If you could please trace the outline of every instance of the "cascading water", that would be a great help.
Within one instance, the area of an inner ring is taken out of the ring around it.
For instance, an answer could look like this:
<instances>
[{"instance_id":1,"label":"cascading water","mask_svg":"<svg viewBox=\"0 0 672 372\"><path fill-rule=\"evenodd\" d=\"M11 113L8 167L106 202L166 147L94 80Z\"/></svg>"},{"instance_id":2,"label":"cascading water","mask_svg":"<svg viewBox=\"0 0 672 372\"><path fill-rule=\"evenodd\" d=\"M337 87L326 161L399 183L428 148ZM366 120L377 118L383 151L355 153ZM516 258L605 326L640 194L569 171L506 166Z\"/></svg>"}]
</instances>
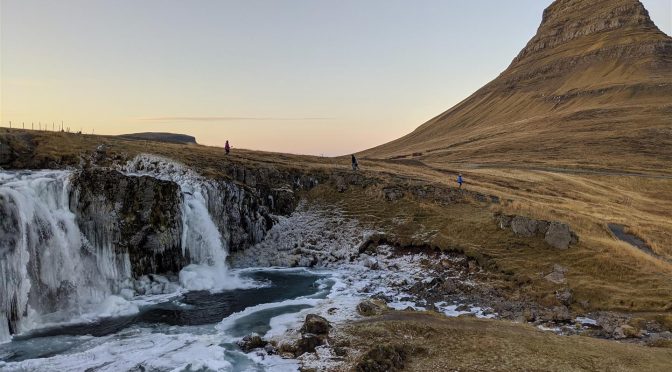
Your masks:
<instances>
[{"instance_id":1,"label":"cascading water","mask_svg":"<svg viewBox=\"0 0 672 372\"><path fill-rule=\"evenodd\" d=\"M239 287L243 284L227 273L226 259L229 251L227 245L210 214L208 206L211 199L211 193L216 193L216 188L195 172L182 165L165 158L149 155L139 155L124 166L121 170L130 175L145 175L177 183L180 187L183 201L182 206L182 214L183 233L181 242L183 253L189 257L191 264L181 270L179 275L180 283L184 288L192 290L215 290Z\"/></svg>"},{"instance_id":2,"label":"cascading water","mask_svg":"<svg viewBox=\"0 0 672 372\"><path fill-rule=\"evenodd\" d=\"M118 284L131 277L128 256L115 254L110 247L91 247L81 234L76 222L76 216L69 210L70 179L71 173L64 171L39 171L31 172L0 173L0 295L0 341L6 341L11 334L29 330L37 324L69 320L74 316L92 311L103 302L124 300L111 294L118 289Z\"/></svg>"},{"instance_id":3,"label":"cascading water","mask_svg":"<svg viewBox=\"0 0 672 372\"><path fill-rule=\"evenodd\" d=\"M114 232L107 226L99 226L90 242L79 228L77 215L71 211L71 198L80 191L69 184L73 173L66 171L35 171L30 172L0 172L0 295L0 342L8 340L11 334L21 333L47 323L61 323L85 314L104 314L115 315L136 311L138 307L127 301L136 293L133 288L143 281L133 282L129 254L115 245ZM182 221L181 249L189 264L179 272L179 285L188 290L216 290L245 287L250 284L228 273L226 262L228 249L226 241L209 213L209 205L218 202L218 189L194 172L167 159L142 155L130 162L120 170L130 176L149 176L174 182L179 185L181 192L180 216Z\"/></svg>"}]
</instances>

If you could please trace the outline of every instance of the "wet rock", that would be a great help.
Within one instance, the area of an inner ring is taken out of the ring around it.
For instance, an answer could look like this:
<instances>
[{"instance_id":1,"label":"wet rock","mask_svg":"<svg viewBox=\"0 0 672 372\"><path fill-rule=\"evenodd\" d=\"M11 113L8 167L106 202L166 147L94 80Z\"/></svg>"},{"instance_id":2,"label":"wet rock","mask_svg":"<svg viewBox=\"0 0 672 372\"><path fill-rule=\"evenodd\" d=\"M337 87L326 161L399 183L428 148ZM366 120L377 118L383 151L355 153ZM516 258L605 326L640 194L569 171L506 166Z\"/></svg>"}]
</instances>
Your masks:
<instances>
[{"instance_id":1,"label":"wet rock","mask_svg":"<svg viewBox=\"0 0 672 372\"><path fill-rule=\"evenodd\" d=\"M305 319L304 324L301 329L301 333L308 333L318 335L327 335L329 332L330 324L325 318L315 314L308 314Z\"/></svg>"},{"instance_id":2,"label":"wet rock","mask_svg":"<svg viewBox=\"0 0 672 372\"><path fill-rule=\"evenodd\" d=\"M297 341L295 355L301 355L305 353L313 353L318 346L324 345L325 341L325 337L319 335L308 333L302 334L302 338Z\"/></svg>"},{"instance_id":3,"label":"wet rock","mask_svg":"<svg viewBox=\"0 0 672 372\"><path fill-rule=\"evenodd\" d=\"M269 355L273 355L277 354L277 350L275 346L274 347L271 343L267 343L264 347L264 351Z\"/></svg>"},{"instance_id":4,"label":"wet rock","mask_svg":"<svg viewBox=\"0 0 672 372\"><path fill-rule=\"evenodd\" d=\"M246 336L242 339L237 342L237 344L243 352L247 353L255 349L261 348L265 347L268 343L261 338L258 334L251 334Z\"/></svg>"},{"instance_id":5,"label":"wet rock","mask_svg":"<svg viewBox=\"0 0 672 372\"><path fill-rule=\"evenodd\" d=\"M290 354L292 358L297 351L297 347L296 344L288 340L281 340L277 345L277 350L281 355L286 354Z\"/></svg>"},{"instance_id":6,"label":"wet rock","mask_svg":"<svg viewBox=\"0 0 672 372\"><path fill-rule=\"evenodd\" d=\"M188 260L181 246L181 239L183 227L181 221L181 199L179 186L175 183L146 176L136 177L128 176L116 171L97 169L90 169L78 173L73 181L73 190L70 196L70 209L75 213L81 232L93 246L98 247L112 243L116 252L129 254L133 277L154 273L177 272L187 264Z\"/></svg>"},{"instance_id":7,"label":"wet rock","mask_svg":"<svg viewBox=\"0 0 672 372\"><path fill-rule=\"evenodd\" d=\"M567 249L573 241L573 234L567 224L559 222L551 222L546 232L544 240L550 245L555 248L560 249Z\"/></svg>"}]
</instances>

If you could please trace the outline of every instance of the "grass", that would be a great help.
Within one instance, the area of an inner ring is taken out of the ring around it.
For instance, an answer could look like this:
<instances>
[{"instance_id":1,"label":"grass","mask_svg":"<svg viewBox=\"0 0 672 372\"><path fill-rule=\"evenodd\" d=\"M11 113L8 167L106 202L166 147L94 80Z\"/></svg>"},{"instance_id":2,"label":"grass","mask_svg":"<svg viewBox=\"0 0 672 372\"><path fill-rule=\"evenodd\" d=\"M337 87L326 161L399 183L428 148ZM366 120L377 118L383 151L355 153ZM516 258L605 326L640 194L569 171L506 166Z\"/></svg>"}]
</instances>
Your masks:
<instances>
[{"instance_id":1,"label":"grass","mask_svg":"<svg viewBox=\"0 0 672 372\"><path fill-rule=\"evenodd\" d=\"M450 318L434 313L390 312L383 316L358 322L346 328L342 339L351 340L357 351L348 357L348 364L353 365L365 360L364 353L382 346L406 351L402 353L405 371L511 371L515 370L536 371L667 371L672 360L672 349L663 347L650 347L614 342L579 336L558 336L526 325L507 322L468 318Z\"/></svg>"},{"instance_id":2,"label":"grass","mask_svg":"<svg viewBox=\"0 0 672 372\"><path fill-rule=\"evenodd\" d=\"M553 303L555 286L542 278L557 263L569 269L566 276L577 302L574 306L576 311L607 310L665 313L672 310L672 266L669 262L657 259L613 238L606 227L608 221L625 224L648 242L659 255L670 259L672 243L672 179L581 174L498 167L470 169L458 164L430 164L405 160L395 161L368 160L363 159L358 177L371 180L366 187L351 184L345 193L338 193L331 184L323 184L306 196L320 202L340 205L348 215L386 233L390 240L403 245L432 246L441 249L462 251L507 279L511 293L520 292L543 303ZM0 141L25 152L12 166L34 168L78 165L82 154L92 154L101 142L108 146L109 158L128 159L139 153L147 152L169 157L193 167L208 177L229 177L236 168L251 168L273 172L296 172L322 175L326 179L337 175L350 176L349 159L291 155L237 149L228 157L221 148L128 140L112 137L11 130L0 130ZM541 239L517 237L497 228L491 217L496 210L551 220L566 221L579 233L580 243L565 251L552 250ZM383 199L383 187L390 186L405 188L434 186L438 193L459 193L451 187L458 168L464 173L467 190L500 196L502 202L496 206L477 202L441 203L408 195L392 203Z\"/></svg>"}]
</instances>

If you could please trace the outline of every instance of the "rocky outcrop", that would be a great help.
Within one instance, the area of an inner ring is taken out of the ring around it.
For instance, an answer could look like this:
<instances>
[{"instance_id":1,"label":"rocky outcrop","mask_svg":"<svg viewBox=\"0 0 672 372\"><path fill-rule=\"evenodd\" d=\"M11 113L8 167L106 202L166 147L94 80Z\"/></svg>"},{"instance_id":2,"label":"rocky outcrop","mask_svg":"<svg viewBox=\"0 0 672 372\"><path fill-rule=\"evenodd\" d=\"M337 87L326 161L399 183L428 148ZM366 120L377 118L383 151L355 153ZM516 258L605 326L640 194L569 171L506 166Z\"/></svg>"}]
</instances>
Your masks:
<instances>
[{"instance_id":1,"label":"rocky outcrop","mask_svg":"<svg viewBox=\"0 0 672 372\"><path fill-rule=\"evenodd\" d=\"M524 216L514 215L496 214L495 219L498 225L501 229L510 230L517 235L525 237L543 237L545 242L556 249L567 249L570 245L577 244L579 240L578 235L564 222L539 220Z\"/></svg>"},{"instance_id":2,"label":"rocky outcrop","mask_svg":"<svg viewBox=\"0 0 672 372\"><path fill-rule=\"evenodd\" d=\"M189 249L183 246L183 216L184 192L177 183L146 175L139 176L127 175L118 171L100 168L82 170L74 177L70 206L77 216L81 231L92 247L111 246L118 255L128 254L132 273L136 278L146 274L179 272L191 259ZM232 251L242 250L263 240L275 221L270 210L288 210L293 208L293 201L283 200L281 195L285 192L268 188L265 198L249 188L229 181L209 181L202 186L209 217L219 231L223 243Z\"/></svg>"},{"instance_id":3,"label":"rocky outcrop","mask_svg":"<svg viewBox=\"0 0 672 372\"><path fill-rule=\"evenodd\" d=\"M76 214L81 231L88 241L90 249L113 246L113 251L120 255L129 254L132 274L136 277L153 273L177 272L189 262L181 246L182 227L180 214L182 202L178 185L169 181L164 181L148 176L128 176L116 171L98 169L82 171L74 178L70 209Z\"/></svg>"},{"instance_id":4,"label":"rocky outcrop","mask_svg":"<svg viewBox=\"0 0 672 372\"><path fill-rule=\"evenodd\" d=\"M301 329L301 337L296 344L296 354L300 355L305 353L314 352L318 346L324 345L328 336L330 327L331 327L329 323L325 318L315 314L307 314L304 324Z\"/></svg>"}]
</instances>

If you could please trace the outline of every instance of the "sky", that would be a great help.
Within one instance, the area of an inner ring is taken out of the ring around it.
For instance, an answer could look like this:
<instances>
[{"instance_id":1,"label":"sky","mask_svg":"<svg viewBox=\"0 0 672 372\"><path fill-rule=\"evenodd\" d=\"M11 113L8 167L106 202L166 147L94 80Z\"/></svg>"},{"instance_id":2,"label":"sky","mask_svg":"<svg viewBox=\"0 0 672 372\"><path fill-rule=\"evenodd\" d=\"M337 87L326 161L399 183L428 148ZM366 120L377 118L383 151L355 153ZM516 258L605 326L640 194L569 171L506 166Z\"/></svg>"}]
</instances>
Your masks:
<instances>
[{"instance_id":1,"label":"sky","mask_svg":"<svg viewBox=\"0 0 672 372\"><path fill-rule=\"evenodd\" d=\"M337 1L297 0L196 0L0 0L0 126L14 125L63 122L73 131L100 134L116 134L155 131L193 134L199 143L220 146L228 139L233 147L282 152L331 156L363 150L399 138L465 98L503 71L536 31L549 0L482 0L460 1L436 0L341 0ZM655 23L668 35L672 34L672 0L643 0Z\"/></svg>"}]
</instances>

